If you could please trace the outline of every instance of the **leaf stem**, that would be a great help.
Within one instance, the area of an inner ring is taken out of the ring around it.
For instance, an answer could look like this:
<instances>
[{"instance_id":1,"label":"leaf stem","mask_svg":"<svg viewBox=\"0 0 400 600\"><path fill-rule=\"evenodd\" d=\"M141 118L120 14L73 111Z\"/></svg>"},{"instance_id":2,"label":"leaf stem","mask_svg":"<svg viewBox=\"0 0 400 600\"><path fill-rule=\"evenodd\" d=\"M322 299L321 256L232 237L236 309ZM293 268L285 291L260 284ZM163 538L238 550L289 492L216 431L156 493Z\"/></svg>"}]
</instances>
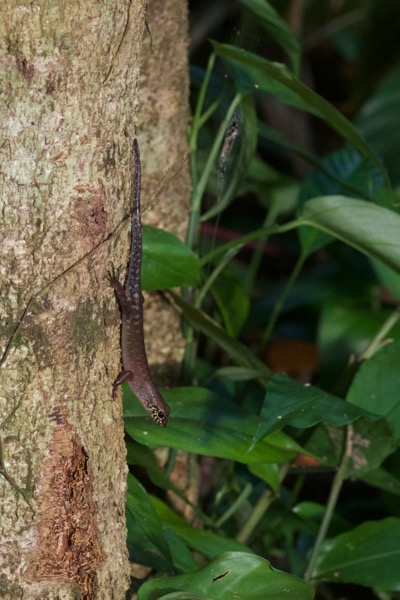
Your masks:
<instances>
[{"instance_id":1,"label":"leaf stem","mask_svg":"<svg viewBox=\"0 0 400 600\"><path fill-rule=\"evenodd\" d=\"M205 99L206 92L216 58L216 54L214 52L210 55L205 75L200 89L199 96L196 106L191 130L190 141L190 148L193 153L197 148L197 141L198 133L202 125L204 124L201 117Z\"/></svg>"},{"instance_id":2,"label":"leaf stem","mask_svg":"<svg viewBox=\"0 0 400 600\"><path fill-rule=\"evenodd\" d=\"M246 543L253 532L259 522L275 498L274 494L273 494L269 488L266 488L260 497L255 506L248 520L244 524L238 533L236 537L237 542Z\"/></svg>"},{"instance_id":3,"label":"leaf stem","mask_svg":"<svg viewBox=\"0 0 400 600\"><path fill-rule=\"evenodd\" d=\"M195 305L197 308L201 308L201 305L207 293L216 279L219 275L224 269L233 257L238 253L239 249L231 248L233 249L228 250L224 257L220 261L210 275L209 275L207 280L199 291L196 301Z\"/></svg>"},{"instance_id":4,"label":"leaf stem","mask_svg":"<svg viewBox=\"0 0 400 600\"><path fill-rule=\"evenodd\" d=\"M211 251L200 259L201 266L204 266L221 254L223 254L232 248L239 248L239 249L248 243L260 238L265 238L274 234L278 234L293 230L304 223L302 221L297 219L281 225L273 225L252 231L231 241L221 245Z\"/></svg>"},{"instance_id":5,"label":"leaf stem","mask_svg":"<svg viewBox=\"0 0 400 600\"><path fill-rule=\"evenodd\" d=\"M348 458L348 447L352 432L352 428L350 425L346 430L346 443L341 462L333 480L326 508L311 555L309 563L304 575L305 581L310 581L314 576L316 565L321 548L324 541L331 522L337 501L345 479L346 470Z\"/></svg>"},{"instance_id":6,"label":"leaf stem","mask_svg":"<svg viewBox=\"0 0 400 600\"><path fill-rule=\"evenodd\" d=\"M236 540L243 543L247 543L247 541L263 516L276 497L276 494L267 487L260 497L248 519L244 524L236 537ZM289 465L288 464L281 466L279 477L281 483L282 483L289 469Z\"/></svg>"},{"instance_id":7,"label":"leaf stem","mask_svg":"<svg viewBox=\"0 0 400 600\"><path fill-rule=\"evenodd\" d=\"M365 350L362 353L357 360L360 362L367 359L372 357L375 353L382 345L384 339L400 318L400 304L399 304L382 325L376 335Z\"/></svg>"},{"instance_id":8,"label":"leaf stem","mask_svg":"<svg viewBox=\"0 0 400 600\"><path fill-rule=\"evenodd\" d=\"M308 255L308 253L302 252L298 259L289 279L286 284L280 297L275 304L270 320L264 333L259 351L259 356L264 356L267 345L269 341L277 320L290 293L295 282L298 277Z\"/></svg>"},{"instance_id":9,"label":"leaf stem","mask_svg":"<svg viewBox=\"0 0 400 600\"><path fill-rule=\"evenodd\" d=\"M236 500L229 508L220 518L215 524L215 527L219 528L225 522L242 506L247 499L251 493L253 489L253 485L248 482Z\"/></svg>"}]
</instances>

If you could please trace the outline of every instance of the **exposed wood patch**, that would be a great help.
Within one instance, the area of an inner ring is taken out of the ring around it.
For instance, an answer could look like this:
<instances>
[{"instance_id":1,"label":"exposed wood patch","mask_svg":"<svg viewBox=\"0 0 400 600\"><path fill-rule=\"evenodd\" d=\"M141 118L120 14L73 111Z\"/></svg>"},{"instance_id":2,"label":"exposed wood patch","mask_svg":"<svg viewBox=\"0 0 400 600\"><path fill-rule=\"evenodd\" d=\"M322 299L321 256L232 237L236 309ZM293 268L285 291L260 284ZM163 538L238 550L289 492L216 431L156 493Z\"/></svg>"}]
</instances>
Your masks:
<instances>
[{"instance_id":1,"label":"exposed wood patch","mask_svg":"<svg viewBox=\"0 0 400 600\"><path fill-rule=\"evenodd\" d=\"M56 424L49 447L49 458L45 461L38 502L36 545L32 551L25 577L34 581L55 581L72 582L80 586L82 600L91 600L96 597L97 585L96 571L104 557L101 546L100 536L96 518L97 508L93 498L93 477L89 464L88 456L73 426L68 423L66 407L57 407L50 416L55 420Z\"/></svg>"}]
</instances>

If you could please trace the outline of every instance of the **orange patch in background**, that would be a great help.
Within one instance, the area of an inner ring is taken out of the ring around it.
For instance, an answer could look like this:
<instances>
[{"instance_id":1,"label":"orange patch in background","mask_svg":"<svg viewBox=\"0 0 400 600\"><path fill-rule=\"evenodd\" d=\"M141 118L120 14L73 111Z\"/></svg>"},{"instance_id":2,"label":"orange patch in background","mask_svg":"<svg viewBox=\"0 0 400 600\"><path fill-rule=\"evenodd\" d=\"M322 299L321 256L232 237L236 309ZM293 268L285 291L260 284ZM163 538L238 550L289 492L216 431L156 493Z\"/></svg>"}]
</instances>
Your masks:
<instances>
[{"instance_id":1,"label":"orange patch in background","mask_svg":"<svg viewBox=\"0 0 400 600\"><path fill-rule=\"evenodd\" d=\"M265 361L272 371L277 372L284 372L291 376L297 380L305 383L310 382L313 376L318 369L319 363L316 344L302 340L294 339L279 338L271 340L267 350Z\"/></svg>"}]
</instances>

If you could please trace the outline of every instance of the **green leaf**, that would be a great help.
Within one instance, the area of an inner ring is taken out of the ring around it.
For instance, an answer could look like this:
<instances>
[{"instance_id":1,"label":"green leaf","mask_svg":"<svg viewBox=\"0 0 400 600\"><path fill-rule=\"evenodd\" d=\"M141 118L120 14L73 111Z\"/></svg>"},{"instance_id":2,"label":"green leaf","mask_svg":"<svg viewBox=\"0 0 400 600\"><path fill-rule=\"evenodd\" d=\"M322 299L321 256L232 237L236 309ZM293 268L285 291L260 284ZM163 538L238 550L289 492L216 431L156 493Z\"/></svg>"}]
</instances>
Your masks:
<instances>
[{"instance_id":1,"label":"green leaf","mask_svg":"<svg viewBox=\"0 0 400 600\"><path fill-rule=\"evenodd\" d=\"M341 240L368 256L378 259L400 273L400 215L383 207L362 200L340 196L326 196L312 199L305 203L303 212L299 220L300 224L308 224Z\"/></svg>"},{"instance_id":2,"label":"green leaf","mask_svg":"<svg viewBox=\"0 0 400 600\"><path fill-rule=\"evenodd\" d=\"M195 568L197 564L185 542L171 530L167 528L151 503L151 498L140 483L129 473L128 478L128 489L126 502L127 540L131 561L164 571L170 572L174 571L183 572Z\"/></svg>"},{"instance_id":3,"label":"green leaf","mask_svg":"<svg viewBox=\"0 0 400 600\"><path fill-rule=\"evenodd\" d=\"M378 87L376 91L363 106L356 120L356 126L360 132L383 160L389 172L391 178L396 186L399 182L400 178L398 164L398 157L400 153L400 139L394 128L394 124L398 122L400 110L400 68L398 65Z\"/></svg>"},{"instance_id":4,"label":"green leaf","mask_svg":"<svg viewBox=\"0 0 400 600\"><path fill-rule=\"evenodd\" d=\"M330 387L336 383L337 374L348 368L351 356L359 356L367 347L381 329L391 313L390 310L362 308L365 304L363 297L355 298L354 280L349 282L350 288L353 287L353 291L349 288L349 295L335 297L332 293L332 298L325 302L320 314L318 341L321 365L320 376L324 387ZM400 324L398 323L388 331L390 337L400 341ZM358 279L357 292L362 288L363 283Z\"/></svg>"},{"instance_id":5,"label":"green leaf","mask_svg":"<svg viewBox=\"0 0 400 600\"><path fill-rule=\"evenodd\" d=\"M293 513L302 520L302 524L306 527L308 531L314 534L318 534L318 530L326 512L326 505L311 501L301 501L293 507ZM330 526L330 531L333 531L338 534L349 529L349 522L339 515L334 512Z\"/></svg>"},{"instance_id":6,"label":"green leaf","mask_svg":"<svg viewBox=\"0 0 400 600\"><path fill-rule=\"evenodd\" d=\"M359 584L370 587L376 587L388 591L400 591L400 519L390 517L379 521L373 521L367 522L327 542L320 551L314 576L319 579Z\"/></svg>"},{"instance_id":7,"label":"green leaf","mask_svg":"<svg viewBox=\"0 0 400 600\"><path fill-rule=\"evenodd\" d=\"M245 287L227 270L218 277L218 278L213 284L211 289L213 297L217 304L220 312L222 316L227 333L234 338L238 336L244 325L248 316L250 304L249 295Z\"/></svg>"},{"instance_id":8,"label":"green leaf","mask_svg":"<svg viewBox=\"0 0 400 600\"><path fill-rule=\"evenodd\" d=\"M360 196L367 200L373 200L383 187L384 181L381 172L353 148L347 146L324 157L321 162L322 172L320 168L314 169L301 185L299 199L301 207L306 200L320 196L336 195L355 196Z\"/></svg>"},{"instance_id":9,"label":"green leaf","mask_svg":"<svg viewBox=\"0 0 400 600\"><path fill-rule=\"evenodd\" d=\"M327 195L337 195L360 196L365 199L376 202L378 192L383 188L385 182L382 172L373 164L352 147L347 145L321 159L300 151L302 150L295 146L291 149L314 165L314 169L301 185L300 200L301 205L305 200L318 196ZM393 193L390 189L388 196L392 197Z\"/></svg>"},{"instance_id":10,"label":"green leaf","mask_svg":"<svg viewBox=\"0 0 400 600\"><path fill-rule=\"evenodd\" d=\"M186 502L189 502L182 490L173 484L168 477L157 461L151 449L136 442L130 438L126 438L125 443L127 451L127 464L138 466L146 470L148 476L153 484L165 490L171 490Z\"/></svg>"},{"instance_id":11,"label":"green leaf","mask_svg":"<svg viewBox=\"0 0 400 600\"><path fill-rule=\"evenodd\" d=\"M182 593L180 592L173 592L171 593L167 593L165 596L164 594L161 596L157 596L157 599L168 600L183 600ZM184 600L212 600L210 597L202 594L195 594L186 592L184 595ZM137 597L140 598L140 596Z\"/></svg>"},{"instance_id":12,"label":"green leaf","mask_svg":"<svg viewBox=\"0 0 400 600\"><path fill-rule=\"evenodd\" d=\"M225 378L235 382L242 381L248 381L257 377L259 373L253 369L242 367L238 367L232 366L230 367L221 367L215 371L214 375L219 378Z\"/></svg>"},{"instance_id":13,"label":"green leaf","mask_svg":"<svg viewBox=\"0 0 400 600\"><path fill-rule=\"evenodd\" d=\"M143 226L143 253L142 276L142 288L146 290L156 290L167 289L173 287L187 286L196 287L200 279L200 267L198 259L186 245L174 235L166 231L147 226Z\"/></svg>"},{"instance_id":14,"label":"green leaf","mask_svg":"<svg viewBox=\"0 0 400 600\"><path fill-rule=\"evenodd\" d=\"M387 470L383 468L377 468L367 473L360 478L364 481L369 484L392 494L400 495L400 480Z\"/></svg>"},{"instance_id":15,"label":"green leaf","mask_svg":"<svg viewBox=\"0 0 400 600\"><path fill-rule=\"evenodd\" d=\"M257 22L284 50L290 59L294 72L298 75L300 64L300 46L292 31L286 23L269 3L264 0L240 0L238 1L257 17Z\"/></svg>"},{"instance_id":16,"label":"green leaf","mask_svg":"<svg viewBox=\"0 0 400 600\"><path fill-rule=\"evenodd\" d=\"M179 573L185 573L198 567L199 563L195 558L188 545L181 537L177 535L163 523L164 529L164 534L168 542L172 557L175 571Z\"/></svg>"},{"instance_id":17,"label":"green leaf","mask_svg":"<svg viewBox=\"0 0 400 600\"><path fill-rule=\"evenodd\" d=\"M149 496L141 484L129 473L127 481L128 487L126 501L128 536L127 540L131 557L134 561L157 569L166 570L172 570L173 564L169 546L164 534L163 527L156 513L151 504Z\"/></svg>"},{"instance_id":18,"label":"green leaf","mask_svg":"<svg viewBox=\"0 0 400 600\"><path fill-rule=\"evenodd\" d=\"M348 402L361 407L376 414L383 415L392 426L396 438L400 440L400 399L399 395L400 383L400 373L399 369L400 359L400 343L393 343L385 346L370 358L362 363L354 379L347 395Z\"/></svg>"},{"instance_id":19,"label":"green leaf","mask_svg":"<svg viewBox=\"0 0 400 600\"><path fill-rule=\"evenodd\" d=\"M271 372L265 364L245 346L231 337L214 321L209 316L192 306L177 294L169 292L175 302L182 310L184 315L195 328L203 333L218 345L240 366L252 369L258 372L259 377L266 387L267 380L271 377Z\"/></svg>"},{"instance_id":20,"label":"green leaf","mask_svg":"<svg viewBox=\"0 0 400 600\"><path fill-rule=\"evenodd\" d=\"M233 73L237 87L244 93L253 93L257 91L263 91L276 97L281 101L322 118L348 142L354 146L364 156L377 166L386 179L387 175L384 168L372 150L349 121L335 108L328 102L305 85L291 72L282 64L272 62L237 47L212 41L215 52L235 68Z\"/></svg>"},{"instance_id":21,"label":"green leaf","mask_svg":"<svg viewBox=\"0 0 400 600\"><path fill-rule=\"evenodd\" d=\"M258 418L206 389L200 388L182 388L163 391L163 395L171 407L171 415L168 425L164 430L155 424L136 400L128 387L124 386L124 418L126 431L134 439L146 445L161 445L180 449L197 454L225 458L243 463L258 462L262 463L285 462L303 451L295 442L281 432L274 433L262 440L253 450L248 451L258 423Z\"/></svg>"},{"instance_id":22,"label":"green leaf","mask_svg":"<svg viewBox=\"0 0 400 600\"><path fill-rule=\"evenodd\" d=\"M354 148L345 147L325 157L322 161L323 171L319 168L312 171L310 175L302 182L298 199L299 207L303 207L306 201L314 197L339 195L348 196L359 196L370 201L375 198L384 185L384 180L380 171L367 160L360 155ZM300 228L299 235L302 246L308 250L315 250L331 241L331 237L321 232L315 239L315 232L307 228ZM308 237L313 236L311 245Z\"/></svg>"},{"instance_id":23,"label":"green leaf","mask_svg":"<svg viewBox=\"0 0 400 600\"><path fill-rule=\"evenodd\" d=\"M263 598L270 600L312 600L314 593L312 586L295 576L273 569L268 561L260 557L240 552L228 552L218 556L205 567L184 575L173 577L153 580L145 583L139 590L138 600L156 600L162 598L173 598L176 591L175 597L184 600L188 598L209 598L215 600L259 600Z\"/></svg>"},{"instance_id":24,"label":"green leaf","mask_svg":"<svg viewBox=\"0 0 400 600\"><path fill-rule=\"evenodd\" d=\"M349 428L346 444L346 463L343 469L344 477L355 477L360 478L371 471L376 470L393 451L396 446L392 433L391 427L385 419L372 423L360 418L354 425ZM333 434L332 439L333 443L337 442L337 435Z\"/></svg>"},{"instance_id":25,"label":"green leaf","mask_svg":"<svg viewBox=\"0 0 400 600\"><path fill-rule=\"evenodd\" d=\"M229 538L204 529L196 528L191 525L181 517L175 513L172 509L158 498L153 497L152 502L158 516L165 526L186 542L189 547L195 551L210 559L223 552L233 551L252 552L248 547L232 538Z\"/></svg>"},{"instance_id":26,"label":"green leaf","mask_svg":"<svg viewBox=\"0 0 400 600\"><path fill-rule=\"evenodd\" d=\"M280 489L281 485L281 473L279 465L275 463L273 464L250 463L247 467L250 472L251 473L269 485L272 490L276 493L278 493Z\"/></svg>"},{"instance_id":27,"label":"green leaf","mask_svg":"<svg viewBox=\"0 0 400 600\"><path fill-rule=\"evenodd\" d=\"M176 486L169 478L164 469L161 468L155 457L152 449L134 441L131 437L126 436L125 441L127 452L127 462L129 465L140 466L147 474L151 482L158 487L167 491L172 491L188 505L191 506L197 516L207 522L207 518L196 505L192 504L182 489Z\"/></svg>"},{"instance_id":28,"label":"green leaf","mask_svg":"<svg viewBox=\"0 0 400 600\"><path fill-rule=\"evenodd\" d=\"M387 289L392 297L398 300L400 299L400 274L396 272L392 269L378 261L371 259L371 263L377 277L382 286Z\"/></svg>"},{"instance_id":29,"label":"green leaf","mask_svg":"<svg viewBox=\"0 0 400 600\"><path fill-rule=\"evenodd\" d=\"M361 417L376 421L380 417L369 413L322 390L310 385L304 385L283 374L275 374L271 380L265 398L261 413L260 422L254 440L256 442L268 434L281 429L286 425L290 425L302 429L310 427L320 422L324 422L338 427L352 422Z\"/></svg>"}]
</instances>

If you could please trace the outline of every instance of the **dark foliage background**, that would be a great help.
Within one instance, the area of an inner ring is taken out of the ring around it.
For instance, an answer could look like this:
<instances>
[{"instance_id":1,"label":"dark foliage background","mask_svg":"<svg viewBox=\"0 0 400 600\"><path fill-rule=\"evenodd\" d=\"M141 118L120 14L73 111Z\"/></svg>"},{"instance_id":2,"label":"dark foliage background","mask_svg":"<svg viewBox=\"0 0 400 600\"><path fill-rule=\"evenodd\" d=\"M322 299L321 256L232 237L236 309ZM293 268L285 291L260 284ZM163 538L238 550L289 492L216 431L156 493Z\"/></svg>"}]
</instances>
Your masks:
<instances>
[{"instance_id":1,"label":"dark foliage background","mask_svg":"<svg viewBox=\"0 0 400 600\"><path fill-rule=\"evenodd\" d=\"M389 599L398 597L400 586L399 512L400 354L399 296L400 292L399 137L400 97L400 4L396 1L290 0L190 1L193 123L190 131L191 166L194 189L187 246L161 237L144 265L143 282L153 289L183 286L182 295L166 294L182 314L187 347L181 387L164 393L172 408L170 425L160 432L125 391L125 416L130 473L128 500L129 548L133 559L156 570L158 576L140 587L139 598L232 598L249 598ZM171 490L187 502L187 489L177 489L173 475L177 450L187 451L197 467L198 492L186 518L170 510ZM161 469L152 452L157 444L170 448L166 472Z\"/></svg>"}]
</instances>

